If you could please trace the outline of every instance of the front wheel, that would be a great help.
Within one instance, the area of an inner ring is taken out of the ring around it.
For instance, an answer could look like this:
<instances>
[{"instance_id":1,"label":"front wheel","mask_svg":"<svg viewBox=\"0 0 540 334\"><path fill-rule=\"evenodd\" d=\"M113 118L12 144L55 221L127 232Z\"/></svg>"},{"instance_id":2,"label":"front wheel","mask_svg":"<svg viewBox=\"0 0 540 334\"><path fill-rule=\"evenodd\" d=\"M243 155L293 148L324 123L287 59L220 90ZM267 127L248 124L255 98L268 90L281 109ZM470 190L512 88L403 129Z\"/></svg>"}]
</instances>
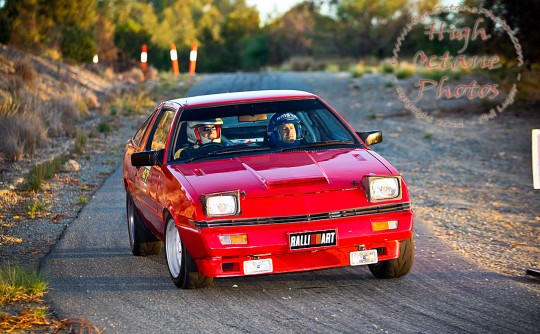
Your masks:
<instances>
[{"instance_id":1,"label":"front wheel","mask_svg":"<svg viewBox=\"0 0 540 334\"><path fill-rule=\"evenodd\" d=\"M167 223L165 235L165 244L166 258L169 272L175 285L179 288L186 289L201 288L210 286L213 282L213 278L202 275L198 270L194 261L186 250L179 233L176 225L173 219L169 219Z\"/></svg>"},{"instance_id":2,"label":"front wheel","mask_svg":"<svg viewBox=\"0 0 540 334\"><path fill-rule=\"evenodd\" d=\"M369 265L369 268L372 274L377 278L383 279L396 278L407 275L410 271L412 267L413 263L414 253L414 240L412 236L411 238L400 242L400 250L399 257L396 259L384 261Z\"/></svg>"}]
</instances>

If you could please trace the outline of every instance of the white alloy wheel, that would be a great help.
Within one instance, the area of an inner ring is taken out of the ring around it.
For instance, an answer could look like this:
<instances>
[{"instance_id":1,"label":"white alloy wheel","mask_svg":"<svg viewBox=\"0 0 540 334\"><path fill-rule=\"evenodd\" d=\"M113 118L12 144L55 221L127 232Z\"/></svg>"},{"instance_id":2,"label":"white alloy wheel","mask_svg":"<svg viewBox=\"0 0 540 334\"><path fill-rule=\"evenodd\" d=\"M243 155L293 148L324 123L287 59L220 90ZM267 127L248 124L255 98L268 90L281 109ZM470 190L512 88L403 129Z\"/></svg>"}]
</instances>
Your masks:
<instances>
[{"instance_id":1,"label":"white alloy wheel","mask_svg":"<svg viewBox=\"0 0 540 334\"><path fill-rule=\"evenodd\" d=\"M169 219L167 223L165 239L166 247L166 252L167 262L170 273L173 278L178 278L181 273L182 263L183 259L182 248L182 242L178 230L175 223L173 219Z\"/></svg>"}]
</instances>

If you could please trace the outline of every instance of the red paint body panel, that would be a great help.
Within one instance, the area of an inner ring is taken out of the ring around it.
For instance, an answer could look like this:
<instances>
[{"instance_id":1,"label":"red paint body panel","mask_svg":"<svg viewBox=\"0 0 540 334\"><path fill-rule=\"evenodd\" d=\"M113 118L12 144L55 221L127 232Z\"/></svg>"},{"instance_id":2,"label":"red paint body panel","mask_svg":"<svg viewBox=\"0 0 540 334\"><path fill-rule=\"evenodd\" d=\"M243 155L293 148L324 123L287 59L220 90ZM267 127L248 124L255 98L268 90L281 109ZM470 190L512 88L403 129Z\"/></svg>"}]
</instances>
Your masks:
<instances>
[{"instance_id":1,"label":"red paint body panel","mask_svg":"<svg viewBox=\"0 0 540 334\"><path fill-rule=\"evenodd\" d=\"M367 249L379 249L379 261L394 259L399 256L399 242L412 237L413 213L410 207L398 212L364 214L355 216L282 223L268 223L212 227L212 222L218 222L316 215L354 209L372 208L392 204L411 203L405 182L401 181L402 195L400 199L378 202L369 202L362 184L362 177L369 175L399 175L396 169L379 155L368 148L335 148L229 157L184 163L167 163L166 159L161 166L135 168L131 164L130 155L144 150L144 145L136 146L132 140L127 143L123 164L125 190L131 193L137 208L148 228L159 238L164 239L165 218L168 213L177 223L182 241L202 274L209 277L244 276L242 264L245 260L272 258L274 273L310 270L350 265L349 254L361 246ZM294 91L263 91L212 95L169 101L160 107L176 108L177 115L185 108L263 101L318 98L310 93ZM239 215L220 218L210 218L205 215L200 196L237 190L241 195L239 200L241 211ZM337 245L290 251L288 235L292 233L335 229L337 233ZM221 245L219 235L247 233L248 245ZM398 220L398 229L376 232L372 230L371 221ZM145 168L150 168L148 182L141 182L141 174ZM337 116L351 132L350 128L336 112ZM141 142L148 141L148 132ZM165 155L172 149L166 146Z\"/></svg>"}]
</instances>

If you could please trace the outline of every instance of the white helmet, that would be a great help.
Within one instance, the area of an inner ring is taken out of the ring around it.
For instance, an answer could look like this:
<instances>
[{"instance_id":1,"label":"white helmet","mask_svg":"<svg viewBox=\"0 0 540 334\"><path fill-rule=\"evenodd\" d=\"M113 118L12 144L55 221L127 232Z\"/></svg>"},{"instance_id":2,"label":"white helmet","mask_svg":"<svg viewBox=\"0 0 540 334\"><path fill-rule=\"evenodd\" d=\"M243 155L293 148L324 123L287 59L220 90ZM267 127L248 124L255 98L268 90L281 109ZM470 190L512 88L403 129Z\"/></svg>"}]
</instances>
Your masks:
<instances>
[{"instance_id":1,"label":"white helmet","mask_svg":"<svg viewBox=\"0 0 540 334\"><path fill-rule=\"evenodd\" d=\"M221 143L221 126L223 122L221 118L217 118L213 119L196 121L187 121L187 139L189 143L196 145L202 145L210 143ZM216 139L210 139L203 136L199 133L199 127L206 125L213 125L216 127L217 137Z\"/></svg>"}]
</instances>

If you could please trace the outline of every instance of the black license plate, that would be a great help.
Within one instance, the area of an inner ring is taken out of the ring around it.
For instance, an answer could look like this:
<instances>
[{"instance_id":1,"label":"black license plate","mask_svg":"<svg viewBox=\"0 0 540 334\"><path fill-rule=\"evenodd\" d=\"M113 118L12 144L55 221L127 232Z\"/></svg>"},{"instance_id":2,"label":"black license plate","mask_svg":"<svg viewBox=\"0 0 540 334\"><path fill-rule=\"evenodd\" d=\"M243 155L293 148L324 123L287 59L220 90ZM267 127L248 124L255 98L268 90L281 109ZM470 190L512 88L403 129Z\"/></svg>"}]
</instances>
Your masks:
<instances>
[{"instance_id":1,"label":"black license plate","mask_svg":"<svg viewBox=\"0 0 540 334\"><path fill-rule=\"evenodd\" d=\"M325 230L323 231L317 231L297 233L293 233L289 234L289 244L291 250L299 249L320 247L333 246L337 245L337 235L336 230Z\"/></svg>"}]
</instances>

